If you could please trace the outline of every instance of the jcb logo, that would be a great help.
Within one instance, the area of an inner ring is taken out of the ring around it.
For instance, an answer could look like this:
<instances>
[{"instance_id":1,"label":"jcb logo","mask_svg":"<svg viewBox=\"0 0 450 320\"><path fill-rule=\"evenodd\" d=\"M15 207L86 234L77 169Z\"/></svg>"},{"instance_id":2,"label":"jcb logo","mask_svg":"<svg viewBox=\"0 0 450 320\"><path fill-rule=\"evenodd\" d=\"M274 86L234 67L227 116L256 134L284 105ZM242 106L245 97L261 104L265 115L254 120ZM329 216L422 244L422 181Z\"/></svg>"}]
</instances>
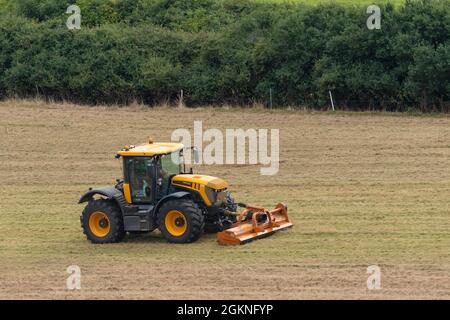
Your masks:
<instances>
[{"instance_id":1,"label":"jcb logo","mask_svg":"<svg viewBox=\"0 0 450 320\"><path fill-rule=\"evenodd\" d=\"M79 266L75 265L72 265L68 267L66 271L70 274L66 281L66 285L68 290L80 290L81 288L81 270Z\"/></svg>"}]
</instances>

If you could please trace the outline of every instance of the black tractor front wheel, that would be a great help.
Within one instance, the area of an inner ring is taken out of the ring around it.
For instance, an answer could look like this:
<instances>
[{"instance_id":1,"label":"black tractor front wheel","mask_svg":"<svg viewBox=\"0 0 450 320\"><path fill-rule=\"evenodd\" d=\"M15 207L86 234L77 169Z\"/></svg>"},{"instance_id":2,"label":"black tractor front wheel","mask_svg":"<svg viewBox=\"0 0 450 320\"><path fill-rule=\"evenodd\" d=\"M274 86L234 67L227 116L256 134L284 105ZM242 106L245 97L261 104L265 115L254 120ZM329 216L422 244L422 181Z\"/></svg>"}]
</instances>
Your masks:
<instances>
[{"instance_id":1,"label":"black tractor front wheel","mask_svg":"<svg viewBox=\"0 0 450 320\"><path fill-rule=\"evenodd\" d=\"M188 243L196 241L202 234L204 223L204 215L196 203L189 199L178 199L176 200L172 200L167 202L162 205L158 213L158 227L167 241L174 243Z\"/></svg>"},{"instance_id":2,"label":"black tractor front wheel","mask_svg":"<svg viewBox=\"0 0 450 320\"><path fill-rule=\"evenodd\" d=\"M119 242L124 238L125 234L121 212L117 205L112 202L107 200L100 199L98 200L91 200L84 209L80 218L81 226L86 237L93 243L110 243Z\"/></svg>"},{"instance_id":3,"label":"black tractor front wheel","mask_svg":"<svg viewBox=\"0 0 450 320\"><path fill-rule=\"evenodd\" d=\"M205 233L215 233L231 228L237 221L237 219L235 215L234 215L221 219L221 223L218 222L220 221L210 221L205 223L204 230Z\"/></svg>"}]
</instances>

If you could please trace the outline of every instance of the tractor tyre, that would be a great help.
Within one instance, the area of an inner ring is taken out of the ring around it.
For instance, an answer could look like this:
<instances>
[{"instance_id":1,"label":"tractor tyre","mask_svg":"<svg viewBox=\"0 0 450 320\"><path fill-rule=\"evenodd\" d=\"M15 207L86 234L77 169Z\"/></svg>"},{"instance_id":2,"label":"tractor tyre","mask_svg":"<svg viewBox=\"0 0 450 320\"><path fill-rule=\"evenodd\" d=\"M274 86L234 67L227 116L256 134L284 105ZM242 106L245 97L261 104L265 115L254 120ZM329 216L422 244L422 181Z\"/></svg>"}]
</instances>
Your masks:
<instances>
[{"instance_id":1,"label":"tractor tyre","mask_svg":"<svg viewBox=\"0 0 450 320\"><path fill-rule=\"evenodd\" d=\"M168 201L162 205L158 213L157 219L158 227L165 238L168 242L177 243L188 243L196 241L202 235L204 224L204 215L196 203L189 199L179 199Z\"/></svg>"},{"instance_id":2,"label":"tractor tyre","mask_svg":"<svg viewBox=\"0 0 450 320\"><path fill-rule=\"evenodd\" d=\"M221 228L214 222L206 222L204 228L204 233L210 234L211 233L215 233L219 232Z\"/></svg>"},{"instance_id":3,"label":"tractor tyre","mask_svg":"<svg viewBox=\"0 0 450 320\"><path fill-rule=\"evenodd\" d=\"M233 224L237 222L237 218L233 215L234 216L227 217L227 219L222 221L224 226L220 226L217 222L206 222L204 228L204 232L207 233L217 233L232 227Z\"/></svg>"},{"instance_id":4,"label":"tractor tyre","mask_svg":"<svg viewBox=\"0 0 450 320\"><path fill-rule=\"evenodd\" d=\"M80 216L80 220L83 231L87 238L89 240L93 243L97 243L101 244L106 243L114 243L119 242L124 238L125 234L122 214L119 207L114 203L107 200L100 199L98 200L90 200Z\"/></svg>"}]
</instances>

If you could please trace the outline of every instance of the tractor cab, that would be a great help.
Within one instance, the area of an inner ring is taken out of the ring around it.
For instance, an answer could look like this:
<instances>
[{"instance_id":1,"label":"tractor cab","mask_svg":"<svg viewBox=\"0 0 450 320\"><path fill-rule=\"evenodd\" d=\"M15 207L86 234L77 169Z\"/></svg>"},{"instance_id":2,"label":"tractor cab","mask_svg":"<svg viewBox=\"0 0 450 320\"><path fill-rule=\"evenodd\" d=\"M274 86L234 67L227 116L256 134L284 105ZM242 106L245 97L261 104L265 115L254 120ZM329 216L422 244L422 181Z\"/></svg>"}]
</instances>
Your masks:
<instances>
[{"instance_id":1,"label":"tractor cab","mask_svg":"<svg viewBox=\"0 0 450 320\"><path fill-rule=\"evenodd\" d=\"M182 173L182 168L181 161L183 149L183 145L178 143L150 143L139 146L125 146L117 155L118 158L123 157L123 186L124 196L127 203L140 204L145 204L154 203L168 194L171 183L171 178Z\"/></svg>"},{"instance_id":2,"label":"tractor cab","mask_svg":"<svg viewBox=\"0 0 450 320\"><path fill-rule=\"evenodd\" d=\"M184 146L179 143L155 143L151 142L138 146L125 146L122 150L118 152L116 158L123 158L123 191L124 197L127 203L136 205L155 204L165 197L180 190L192 192L192 196L197 198L209 207L217 201L217 196L215 193L225 191L228 185L224 180L214 177L203 175L194 175L191 168L188 174L186 171L186 165L183 158ZM193 148L195 160L197 158L197 150Z\"/></svg>"}]
</instances>

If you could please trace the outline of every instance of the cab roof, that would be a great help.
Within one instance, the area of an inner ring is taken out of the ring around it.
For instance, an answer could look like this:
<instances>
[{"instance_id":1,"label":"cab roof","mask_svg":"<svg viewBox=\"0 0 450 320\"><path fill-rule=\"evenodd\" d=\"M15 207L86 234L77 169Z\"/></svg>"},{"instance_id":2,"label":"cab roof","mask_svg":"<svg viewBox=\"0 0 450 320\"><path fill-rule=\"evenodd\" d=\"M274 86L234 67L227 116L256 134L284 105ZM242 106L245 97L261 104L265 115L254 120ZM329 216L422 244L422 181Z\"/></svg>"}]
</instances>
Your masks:
<instances>
[{"instance_id":1,"label":"cab roof","mask_svg":"<svg viewBox=\"0 0 450 320\"><path fill-rule=\"evenodd\" d=\"M117 152L118 155L123 156L147 156L162 155L171 153L183 149L183 144L179 143L156 143L151 142L137 146L129 145L131 146L126 146L121 150Z\"/></svg>"}]
</instances>

